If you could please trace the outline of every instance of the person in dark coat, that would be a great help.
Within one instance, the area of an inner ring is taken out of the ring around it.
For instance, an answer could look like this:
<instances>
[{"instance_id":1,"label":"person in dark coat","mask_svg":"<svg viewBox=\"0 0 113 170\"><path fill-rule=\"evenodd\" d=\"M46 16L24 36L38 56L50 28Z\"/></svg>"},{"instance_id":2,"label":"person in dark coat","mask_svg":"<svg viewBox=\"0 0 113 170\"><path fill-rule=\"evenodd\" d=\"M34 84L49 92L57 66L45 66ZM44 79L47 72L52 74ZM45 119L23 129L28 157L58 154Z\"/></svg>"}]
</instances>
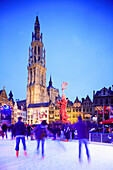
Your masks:
<instances>
[{"instance_id":1,"label":"person in dark coat","mask_svg":"<svg viewBox=\"0 0 113 170\"><path fill-rule=\"evenodd\" d=\"M2 139L4 139L4 135L5 133L7 139L7 125L4 123L2 126L3 134L2 135Z\"/></svg>"},{"instance_id":2,"label":"person in dark coat","mask_svg":"<svg viewBox=\"0 0 113 170\"><path fill-rule=\"evenodd\" d=\"M10 128L11 130L11 137L13 141L14 135L14 124L12 124Z\"/></svg>"},{"instance_id":3,"label":"person in dark coat","mask_svg":"<svg viewBox=\"0 0 113 170\"><path fill-rule=\"evenodd\" d=\"M18 121L14 126L14 136L16 136L16 149L15 147L16 153L17 158L19 155L19 149L20 139L21 139L23 146L25 156L27 156L26 148L25 137L26 132L26 128L23 122L22 121L22 117L18 117Z\"/></svg>"},{"instance_id":4,"label":"person in dark coat","mask_svg":"<svg viewBox=\"0 0 113 170\"><path fill-rule=\"evenodd\" d=\"M68 124L67 122L64 128L64 132L66 140L66 142L68 142L70 137L70 129Z\"/></svg>"},{"instance_id":5,"label":"person in dark coat","mask_svg":"<svg viewBox=\"0 0 113 170\"><path fill-rule=\"evenodd\" d=\"M42 144L42 160L44 157L44 146L46 134L46 127L47 127L46 123L47 125L46 120L43 120L41 124L40 125L36 125L38 126L31 132L34 133L35 131L35 137L37 140L37 154L39 154L40 140Z\"/></svg>"},{"instance_id":6,"label":"person in dark coat","mask_svg":"<svg viewBox=\"0 0 113 170\"><path fill-rule=\"evenodd\" d=\"M32 135L31 134L31 131L32 129L30 125L28 123L27 130L27 139L28 141L28 136Z\"/></svg>"},{"instance_id":7,"label":"person in dark coat","mask_svg":"<svg viewBox=\"0 0 113 170\"><path fill-rule=\"evenodd\" d=\"M53 130L53 138L54 136L53 140L56 140L56 136L58 132L58 126L56 125L54 125L52 132Z\"/></svg>"},{"instance_id":8,"label":"person in dark coat","mask_svg":"<svg viewBox=\"0 0 113 170\"><path fill-rule=\"evenodd\" d=\"M78 122L74 124L75 129L77 129L77 131L79 142L79 160L81 163L81 147L83 142L85 145L87 157L88 161L90 161L90 157L88 147L87 145L88 141L89 133L87 124L83 121L82 122L82 118L80 115L78 118Z\"/></svg>"}]
</instances>

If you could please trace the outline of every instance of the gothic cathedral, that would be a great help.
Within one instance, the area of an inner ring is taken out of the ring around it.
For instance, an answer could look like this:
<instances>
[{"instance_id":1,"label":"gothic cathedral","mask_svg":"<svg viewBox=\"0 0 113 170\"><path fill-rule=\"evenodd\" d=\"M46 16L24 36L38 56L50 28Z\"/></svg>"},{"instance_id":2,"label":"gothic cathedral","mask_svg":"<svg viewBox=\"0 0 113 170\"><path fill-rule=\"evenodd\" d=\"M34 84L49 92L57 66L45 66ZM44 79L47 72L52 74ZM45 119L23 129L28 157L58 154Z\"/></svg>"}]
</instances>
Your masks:
<instances>
[{"instance_id":1,"label":"gothic cathedral","mask_svg":"<svg viewBox=\"0 0 113 170\"><path fill-rule=\"evenodd\" d=\"M40 35L40 26L38 18L38 16L37 15L34 29L34 33L32 33L32 38L31 47L29 49L29 59L28 72L28 76L27 93L27 107L29 103L42 103L49 102L49 99L47 94L46 81L46 75L45 58L45 49L43 49L42 34L42 32Z\"/></svg>"},{"instance_id":2,"label":"gothic cathedral","mask_svg":"<svg viewBox=\"0 0 113 170\"><path fill-rule=\"evenodd\" d=\"M59 90L54 88L52 85L51 78L50 76L50 80L49 85L50 86L46 87L46 68L45 55L45 51L42 38L42 32L40 35L40 25L39 21L38 16L36 16L36 20L34 26L34 33L32 33L32 40L31 45L29 48L29 55L28 68L27 66L28 71L27 90L27 99L26 103L27 109L27 117L28 123L32 124L33 123L40 123L39 118L39 114L41 113L42 107L44 108L45 106L46 110L43 109L42 114L46 112L47 113L46 117L48 118L47 121L48 123L49 121L49 117L48 119L49 113L49 107L50 101L55 102L55 100L59 95ZM52 90L52 95L51 93ZM36 121L35 119L36 117Z\"/></svg>"}]
</instances>

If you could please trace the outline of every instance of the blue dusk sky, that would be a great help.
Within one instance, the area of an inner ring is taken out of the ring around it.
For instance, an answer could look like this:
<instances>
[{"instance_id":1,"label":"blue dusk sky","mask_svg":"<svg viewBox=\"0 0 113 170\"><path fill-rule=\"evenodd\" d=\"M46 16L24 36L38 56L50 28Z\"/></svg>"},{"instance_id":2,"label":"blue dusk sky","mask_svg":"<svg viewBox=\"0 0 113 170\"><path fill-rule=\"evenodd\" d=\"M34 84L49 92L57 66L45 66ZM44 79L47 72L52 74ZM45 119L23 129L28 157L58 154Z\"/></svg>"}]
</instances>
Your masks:
<instances>
[{"instance_id":1,"label":"blue dusk sky","mask_svg":"<svg viewBox=\"0 0 113 170\"><path fill-rule=\"evenodd\" d=\"M46 75L46 83L48 87L50 76L51 75L54 87L59 89L60 95L62 95L61 88L62 81L68 82L68 89L64 89L66 95L73 103L77 95L80 101L82 97L85 98L88 94L92 101L93 97L93 90L97 91L102 89L103 87L110 88L113 84L113 0L0 0L0 69L0 90L2 90L4 86L8 96L11 89L15 99L13 100L19 99L21 100L26 99L27 91L27 80L28 74L27 70L29 54L29 47L31 44L32 36L32 32L34 32L34 24L36 19L36 15L38 15L40 24L40 29L43 34L43 42L46 52L46 66L47 70Z\"/></svg>"}]
</instances>

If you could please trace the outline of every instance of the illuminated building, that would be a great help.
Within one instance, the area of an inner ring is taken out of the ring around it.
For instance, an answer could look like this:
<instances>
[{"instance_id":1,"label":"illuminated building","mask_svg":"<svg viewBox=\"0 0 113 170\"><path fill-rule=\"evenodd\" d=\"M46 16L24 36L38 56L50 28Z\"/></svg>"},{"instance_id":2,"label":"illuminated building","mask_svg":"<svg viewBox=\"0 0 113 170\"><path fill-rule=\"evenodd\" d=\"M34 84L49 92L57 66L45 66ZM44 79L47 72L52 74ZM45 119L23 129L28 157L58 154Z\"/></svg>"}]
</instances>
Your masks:
<instances>
[{"instance_id":1,"label":"illuminated building","mask_svg":"<svg viewBox=\"0 0 113 170\"><path fill-rule=\"evenodd\" d=\"M26 124L27 118L26 105L26 100L20 100L22 101L17 100L16 102L15 100L14 109L14 122L15 124L18 120L18 117L22 117L22 121Z\"/></svg>"},{"instance_id":2,"label":"illuminated building","mask_svg":"<svg viewBox=\"0 0 113 170\"><path fill-rule=\"evenodd\" d=\"M48 124L49 122L49 107L50 103L54 105L55 101L57 98L59 94L59 93L58 89L55 89L52 85L51 76L48 88L46 86L46 68L45 53L45 49L44 49L42 33L40 35L40 25L39 20L37 15L34 27L34 33L32 33L32 40L31 45L29 49L29 55L28 68L27 66L28 72L27 91L27 98L26 102L27 110L27 120L29 124L39 123L43 120L46 120Z\"/></svg>"},{"instance_id":3,"label":"illuminated building","mask_svg":"<svg viewBox=\"0 0 113 170\"><path fill-rule=\"evenodd\" d=\"M9 98L8 98L5 90L5 86L2 91L1 89L0 92L0 126L3 122L9 125L14 123L14 112L13 108L14 104L12 91L11 90L9 94ZM10 120L8 121L11 121L7 123L8 119L5 119L5 117L7 113L10 113ZM2 120L2 115L4 115L4 117Z\"/></svg>"},{"instance_id":4,"label":"illuminated building","mask_svg":"<svg viewBox=\"0 0 113 170\"><path fill-rule=\"evenodd\" d=\"M98 92L93 91L93 101L95 110L94 112L94 116L95 114L98 118L98 122L103 121L101 120L106 119L110 118L111 111L109 111L107 115L106 112L104 115L102 114L97 115L98 110L99 111L103 112L103 107L104 105L108 107L110 109L111 106L113 109L113 84L111 89L111 87L107 88L105 88L105 87L100 90L96 91Z\"/></svg>"}]
</instances>

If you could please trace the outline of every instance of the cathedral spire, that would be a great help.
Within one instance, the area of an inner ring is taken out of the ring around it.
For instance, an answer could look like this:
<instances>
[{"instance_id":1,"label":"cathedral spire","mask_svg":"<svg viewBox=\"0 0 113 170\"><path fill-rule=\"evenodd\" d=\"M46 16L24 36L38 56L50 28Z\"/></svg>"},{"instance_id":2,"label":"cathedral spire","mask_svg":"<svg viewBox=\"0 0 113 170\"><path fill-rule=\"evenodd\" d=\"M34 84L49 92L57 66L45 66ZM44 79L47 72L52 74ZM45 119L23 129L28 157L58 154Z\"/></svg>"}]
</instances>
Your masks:
<instances>
[{"instance_id":1,"label":"cathedral spire","mask_svg":"<svg viewBox=\"0 0 113 170\"><path fill-rule=\"evenodd\" d=\"M50 77L49 86L52 86L51 74Z\"/></svg>"},{"instance_id":2,"label":"cathedral spire","mask_svg":"<svg viewBox=\"0 0 113 170\"><path fill-rule=\"evenodd\" d=\"M36 16L35 27L34 26L35 34L34 32L35 40L40 40L40 25L39 21L38 16Z\"/></svg>"}]
</instances>

